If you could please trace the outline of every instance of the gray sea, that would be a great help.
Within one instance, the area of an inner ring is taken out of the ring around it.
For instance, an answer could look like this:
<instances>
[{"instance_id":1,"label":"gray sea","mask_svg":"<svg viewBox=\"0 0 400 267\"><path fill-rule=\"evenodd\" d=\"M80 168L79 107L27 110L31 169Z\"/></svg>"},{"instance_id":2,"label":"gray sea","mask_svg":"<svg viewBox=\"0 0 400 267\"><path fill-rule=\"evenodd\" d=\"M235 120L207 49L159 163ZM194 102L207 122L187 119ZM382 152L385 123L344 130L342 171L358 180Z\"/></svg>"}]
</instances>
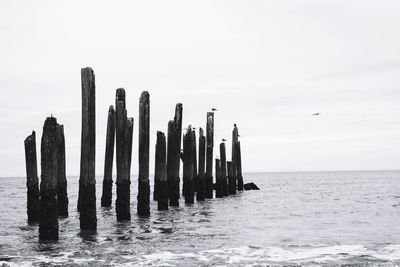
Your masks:
<instances>
[{"instance_id":1,"label":"gray sea","mask_svg":"<svg viewBox=\"0 0 400 267\"><path fill-rule=\"evenodd\" d=\"M27 224L25 178L0 178L0 266L46 266L50 265L123 266L278 266L400 266L400 171L363 171L359 172L308 172L274 173L248 173L244 175L245 182L253 181L260 187L261 191L246 191L221 199L214 199L186 206L182 197L180 207L161 212L157 211L156 202L151 201L151 217L145 218L136 216L136 202L137 188L136 177L132 177L131 194L132 221L122 223L116 222L115 207L108 209L100 208L102 177L97 177L98 228L97 234L90 236L80 236L79 218L76 208L78 188L78 177L68 177L68 186L70 217L59 220L60 238L58 242L42 243L38 242L38 226Z\"/></svg>"}]
</instances>

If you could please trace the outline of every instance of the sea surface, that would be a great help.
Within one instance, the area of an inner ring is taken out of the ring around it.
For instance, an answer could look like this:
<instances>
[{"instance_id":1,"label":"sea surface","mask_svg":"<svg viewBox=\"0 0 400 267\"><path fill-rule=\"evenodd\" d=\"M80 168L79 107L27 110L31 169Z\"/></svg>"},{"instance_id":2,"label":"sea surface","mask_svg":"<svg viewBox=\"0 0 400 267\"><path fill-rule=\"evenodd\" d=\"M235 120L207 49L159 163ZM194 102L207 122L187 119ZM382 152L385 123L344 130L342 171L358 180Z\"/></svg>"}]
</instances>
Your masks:
<instances>
[{"instance_id":1,"label":"sea surface","mask_svg":"<svg viewBox=\"0 0 400 267\"><path fill-rule=\"evenodd\" d=\"M151 200L151 216L143 218L136 215L137 178L132 176L131 195L132 220L128 222L116 222L115 208L100 208L102 178L97 176L97 205L98 229L95 235L80 235L79 216L76 210L78 187L78 177L68 177L68 188L70 217L59 220L60 238L58 242L41 243L38 239L38 226L27 224L25 178L0 178L0 266L39 266L60 265L108 266L264 266L400 266L400 171L365 171L361 172L308 172L274 173L248 173L244 175L245 182L254 182L260 187L261 191L246 191L221 199L213 199L185 206L183 197L178 208L172 208L168 211L157 211L157 203Z\"/></svg>"}]
</instances>

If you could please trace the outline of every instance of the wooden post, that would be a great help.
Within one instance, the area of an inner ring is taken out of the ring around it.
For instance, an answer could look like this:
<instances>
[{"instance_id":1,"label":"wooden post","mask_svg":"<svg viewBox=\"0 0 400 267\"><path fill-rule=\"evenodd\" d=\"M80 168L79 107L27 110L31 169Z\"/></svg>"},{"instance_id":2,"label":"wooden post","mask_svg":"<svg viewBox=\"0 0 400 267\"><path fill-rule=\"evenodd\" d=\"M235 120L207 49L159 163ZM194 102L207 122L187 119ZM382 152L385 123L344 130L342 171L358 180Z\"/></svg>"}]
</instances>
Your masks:
<instances>
[{"instance_id":1,"label":"wooden post","mask_svg":"<svg viewBox=\"0 0 400 267\"><path fill-rule=\"evenodd\" d=\"M239 137L238 130L236 124L234 124L234 128L232 131L232 152L231 150L232 155L231 158L232 162L232 166L233 176L235 180L235 184L237 184L237 182L238 178L237 173L236 152L236 145L238 142L238 135ZM236 193L236 188L235 191Z\"/></svg>"},{"instance_id":2,"label":"wooden post","mask_svg":"<svg viewBox=\"0 0 400 267\"><path fill-rule=\"evenodd\" d=\"M199 153L198 174L198 179L196 197L197 201L204 201L205 199L205 139L204 132L202 128L199 128Z\"/></svg>"},{"instance_id":3,"label":"wooden post","mask_svg":"<svg viewBox=\"0 0 400 267\"><path fill-rule=\"evenodd\" d=\"M96 208L95 175L95 121L96 123L95 114L95 78L93 70L90 68L81 68L82 88L82 124L81 147L81 160L80 169L79 192L80 200L79 198L80 228L83 230L96 230L97 226Z\"/></svg>"},{"instance_id":4,"label":"wooden post","mask_svg":"<svg viewBox=\"0 0 400 267\"><path fill-rule=\"evenodd\" d=\"M185 203L190 204L194 203L194 198L193 169L194 171L193 164L193 145L195 141L194 137L193 132L190 125L189 125L186 132L183 137L183 171L184 191Z\"/></svg>"},{"instance_id":5,"label":"wooden post","mask_svg":"<svg viewBox=\"0 0 400 267\"><path fill-rule=\"evenodd\" d=\"M113 165L115 134L115 126L116 122L115 115L115 111L113 105L109 107L107 124L106 143L105 158L104 171L103 188L101 200L101 207L110 207L112 203L112 171Z\"/></svg>"},{"instance_id":6,"label":"wooden post","mask_svg":"<svg viewBox=\"0 0 400 267\"><path fill-rule=\"evenodd\" d=\"M132 150L133 140L134 121L134 119L133 117L129 117L128 119L127 117L127 138L126 136L127 142L127 149L128 167L128 171L129 179L130 181L131 167Z\"/></svg>"},{"instance_id":7,"label":"wooden post","mask_svg":"<svg viewBox=\"0 0 400 267\"><path fill-rule=\"evenodd\" d=\"M27 187L27 207L28 223L34 223L39 221L39 194L40 196L38 182L37 166L36 143L36 136L35 131L32 131L32 134L27 137L24 142L25 150L26 171L27 179L26 183Z\"/></svg>"},{"instance_id":8,"label":"wooden post","mask_svg":"<svg viewBox=\"0 0 400 267\"><path fill-rule=\"evenodd\" d=\"M233 174L233 165L231 161L229 161L227 162L228 178L228 182L229 194L236 194L236 180L234 175Z\"/></svg>"},{"instance_id":9,"label":"wooden post","mask_svg":"<svg viewBox=\"0 0 400 267\"><path fill-rule=\"evenodd\" d=\"M166 143L165 136L163 132L157 131L157 139L155 153L155 163L154 186L154 199L158 201L158 210L168 210L168 186L167 181L166 158Z\"/></svg>"},{"instance_id":10,"label":"wooden post","mask_svg":"<svg viewBox=\"0 0 400 267\"><path fill-rule=\"evenodd\" d=\"M222 189L222 192L223 196L228 196L228 184L227 180L226 159L226 150L225 143L221 143L220 146L220 158L221 158L220 162L220 166L221 170L220 177Z\"/></svg>"},{"instance_id":11,"label":"wooden post","mask_svg":"<svg viewBox=\"0 0 400 267\"><path fill-rule=\"evenodd\" d=\"M192 135L192 140L193 150L192 152L193 158L192 162L193 166L193 182L194 192L197 192L198 177L197 160L197 152L196 139L196 135L195 130L192 129L191 133Z\"/></svg>"},{"instance_id":12,"label":"wooden post","mask_svg":"<svg viewBox=\"0 0 400 267\"><path fill-rule=\"evenodd\" d=\"M39 230L39 240L58 240L59 236L58 229L59 231L57 208L57 147L56 134L57 122L55 117L48 117L45 121L43 129L43 133L41 141L41 172L40 195L40 207ZM85 208L83 198L82 200L82 211Z\"/></svg>"},{"instance_id":13,"label":"wooden post","mask_svg":"<svg viewBox=\"0 0 400 267\"><path fill-rule=\"evenodd\" d=\"M177 135L174 122L173 120L170 120L168 124L168 132L167 155L167 180L168 184L169 206L179 206L179 181L175 175L176 161L175 162L176 155L175 157L176 151L176 135Z\"/></svg>"},{"instance_id":14,"label":"wooden post","mask_svg":"<svg viewBox=\"0 0 400 267\"><path fill-rule=\"evenodd\" d=\"M221 172L220 159L215 159L215 164L216 182L216 198L222 198L223 196L223 191L221 177Z\"/></svg>"},{"instance_id":15,"label":"wooden post","mask_svg":"<svg viewBox=\"0 0 400 267\"><path fill-rule=\"evenodd\" d=\"M57 159L58 163L57 170L57 194L58 212L58 216L64 217L68 217L68 205L67 182L66 178L65 155L65 141L64 130L63 125L57 125L56 131L57 153Z\"/></svg>"},{"instance_id":16,"label":"wooden post","mask_svg":"<svg viewBox=\"0 0 400 267\"><path fill-rule=\"evenodd\" d=\"M183 108L181 103L177 103L175 109L175 113L174 120L169 122L168 127L168 131L167 170L168 187L169 201L170 206L179 206L180 191L179 188L180 179L179 175L181 155L181 145L182 123L182 118Z\"/></svg>"},{"instance_id":17,"label":"wooden post","mask_svg":"<svg viewBox=\"0 0 400 267\"><path fill-rule=\"evenodd\" d=\"M123 221L131 219L130 208L130 183L129 169L128 146L128 123L126 105L125 95L125 91L122 87L116 90L116 155L117 177L116 186L117 184L116 212L117 221Z\"/></svg>"},{"instance_id":18,"label":"wooden post","mask_svg":"<svg viewBox=\"0 0 400 267\"><path fill-rule=\"evenodd\" d=\"M235 148L236 153L235 158L236 162L237 174L237 179L238 191L243 191L243 184L242 169L241 158L241 154L240 141L236 143Z\"/></svg>"},{"instance_id":19,"label":"wooden post","mask_svg":"<svg viewBox=\"0 0 400 267\"><path fill-rule=\"evenodd\" d=\"M139 165L138 188L138 194L137 198L138 202L137 211L138 215L150 215L150 194L149 171L149 141L150 119L150 104L149 93L145 90L141 95L139 103Z\"/></svg>"},{"instance_id":20,"label":"wooden post","mask_svg":"<svg viewBox=\"0 0 400 267\"><path fill-rule=\"evenodd\" d=\"M205 180L206 184L205 195L206 198L213 198L213 178L212 174L213 164L213 157L214 135L214 112L207 112L207 119L206 136L207 140L206 155L206 171Z\"/></svg>"}]
</instances>

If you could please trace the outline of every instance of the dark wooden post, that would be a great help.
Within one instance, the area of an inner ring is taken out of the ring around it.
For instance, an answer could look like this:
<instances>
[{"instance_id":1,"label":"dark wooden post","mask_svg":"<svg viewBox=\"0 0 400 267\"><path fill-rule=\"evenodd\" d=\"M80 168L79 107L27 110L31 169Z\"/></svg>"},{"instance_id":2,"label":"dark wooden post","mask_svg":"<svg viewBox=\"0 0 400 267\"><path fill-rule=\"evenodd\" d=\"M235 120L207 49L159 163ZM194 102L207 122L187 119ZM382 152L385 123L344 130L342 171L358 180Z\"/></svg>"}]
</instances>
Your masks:
<instances>
[{"instance_id":1,"label":"dark wooden post","mask_svg":"<svg viewBox=\"0 0 400 267\"><path fill-rule=\"evenodd\" d=\"M222 189L222 192L223 196L228 196L228 187L226 163L226 150L225 143L221 143L220 146L220 158L221 158L220 162L220 166L221 170L220 177Z\"/></svg>"},{"instance_id":2,"label":"dark wooden post","mask_svg":"<svg viewBox=\"0 0 400 267\"><path fill-rule=\"evenodd\" d=\"M205 197L208 198L213 198L213 178L212 174L213 162L213 157L214 135L214 112L207 112L207 117L206 138L207 142L206 153L206 171L205 180L206 184Z\"/></svg>"},{"instance_id":3,"label":"dark wooden post","mask_svg":"<svg viewBox=\"0 0 400 267\"><path fill-rule=\"evenodd\" d=\"M39 194L40 196L38 182L37 166L36 143L36 136L35 131L32 131L32 134L27 137L24 142L25 149L26 171L27 179L26 183L27 187L27 208L28 222L33 223L39 221Z\"/></svg>"},{"instance_id":4,"label":"dark wooden post","mask_svg":"<svg viewBox=\"0 0 400 267\"><path fill-rule=\"evenodd\" d=\"M186 134L184 134L183 139L183 171L184 191L185 203L190 204L194 203L194 192L193 169L194 171L193 162L193 148L195 140L194 137L192 129L191 131L191 126L188 126Z\"/></svg>"},{"instance_id":5,"label":"dark wooden post","mask_svg":"<svg viewBox=\"0 0 400 267\"><path fill-rule=\"evenodd\" d=\"M58 212L58 216L64 217L68 217L68 205L67 182L66 178L65 155L65 141L64 130L63 125L57 125L56 131L57 151L57 159L58 163L57 170L57 194Z\"/></svg>"},{"instance_id":6,"label":"dark wooden post","mask_svg":"<svg viewBox=\"0 0 400 267\"><path fill-rule=\"evenodd\" d=\"M169 201L170 206L179 206L180 191L179 188L180 179L179 175L181 155L181 144L182 124L182 120L183 108L181 103L177 103L175 109L175 113L174 120L169 122L168 127L168 131L167 170L168 187Z\"/></svg>"},{"instance_id":7,"label":"dark wooden post","mask_svg":"<svg viewBox=\"0 0 400 267\"><path fill-rule=\"evenodd\" d=\"M101 207L110 207L112 203L112 171L113 165L115 134L115 126L116 122L115 115L115 111L113 105L109 107L107 124L106 143L105 158L104 171L103 188L101 200Z\"/></svg>"},{"instance_id":8,"label":"dark wooden post","mask_svg":"<svg viewBox=\"0 0 400 267\"><path fill-rule=\"evenodd\" d=\"M176 154L176 135L177 135L174 122L173 120L170 120L168 124L168 131L167 154L167 180L168 184L169 206L179 206L179 181L175 175L176 161L175 162Z\"/></svg>"},{"instance_id":9,"label":"dark wooden post","mask_svg":"<svg viewBox=\"0 0 400 267\"><path fill-rule=\"evenodd\" d=\"M41 141L41 172L40 195L40 207L39 230L39 240L58 240L59 236L58 230L59 228L58 222L57 205L57 147L56 134L57 122L55 117L48 117L45 121L43 129L43 133ZM82 201L82 205L86 204ZM84 206L82 206L82 210L84 210Z\"/></svg>"},{"instance_id":10,"label":"dark wooden post","mask_svg":"<svg viewBox=\"0 0 400 267\"><path fill-rule=\"evenodd\" d=\"M229 194L236 194L236 180L234 175L233 174L233 166L232 162L228 161L227 164L228 176L228 180Z\"/></svg>"},{"instance_id":11,"label":"dark wooden post","mask_svg":"<svg viewBox=\"0 0 400 267\"><path fill-rule=\"evenodd\" d=\"M243 191L243 184L242 169L241 158L241 154L240 141L235 144L236 149L235 147L236 154L235 157L236 162L237 174L236 172L237 177L238 191Z\"/></svg>"},{"instance_id":12,"label":"dark wooden post","mask_svg":"<svg viewBox=\"0 0 400 267\"><path fill-rule=\"evenodd\" d=\"M116 212L117 221L123 221L131 219L130 208L130 182L129 169L128 146L128 123L126 105L125 95L125 91L122 87L116 90L116 155L117 177L116 186L117 184Z\"/></svg>"},{"instance_id":13,"label":"dark wooden post","mask_svg":"<svg viewBox=\"0 0 400 267\"><path fill-rule=\"evenodd\" d=\"M216 184L216 198L222 198L223 196L223 191L221 177L221 172L220 159L215 159L215 166Z\"/></svg>"},{"instance_id":14,"label":"dark wooden post","mask_svg":"<svg viewBox=\"0 0 400 267\"><path fill-rule=\"evenodd\" d=\"M79 198L80 228L83 230L95 230L97 227L96 206L95 177L95 124L96 119L95 116L95 76L93 71L90 67L81 69L82 85L82 124L81 147L81 160L80 169L79 192L80 200Z\"/></svg>"},{"instance_id":15,"label":"dark wooden post","mask_svg":"<svg viewBox=\"0 0 400 267\"><path fill-rule=\"evenodd\" d=\"M166 158L166 142L164 133L157 131L157 139L155 153L155 163L154 186L154 199L158 201L158 210L168 210L168 186L167 181Z\"/></svg>"},{"instance_id":16,"label":"dark wooden post","mask_svg":"<svg viewBox=\"0 0 400 267\"><path fill-rule=\"evenodd\" d=\"M127 138L126 136L127 142L127 149L128 167L128 171L129 179L130 181L131 167L132 152L133 140L134 121L134 119L133 117L129 117L128 119L127 117Z\"/></svg>"},{"instance_id":17,"label":"dark wooden post","mask_svg":"<svg viewBox=\"0 0 400 267\"><path fill-rule=\"evenodd\" d=\"M197 201L204 201L205 199L205 138L204 133L202 128L199 128L199 154L198 173L198 177L197 190L196 197Z\"/></svg>"},{"instance_id":18,"label":"dark wooden post","mask_svg":"<svg viewBox=\"0 0 400 267\"><path fill-rule=\"evenodd\" d=\"M192 141L193 145L193 153L192 151L193 157L192 163L193 165L193 182L194 192L197 192L198 176L197 159L197 150L196 139L196 135L195 130L192 129L191 135L192 133L192 139L195 141Z\"/></svg>"},{"instance_id":19,"label":"dark wooden post","mask_svg":"<svg viewBox=\"0 0 400 267\"><path fill-rule=\"evenodd\" d=\"M238 130L236 124L234 124L234 128L232 131L232 152L231 150L232 155L231 158L232 162L232 166L233 176L235 180L235 184L237 184L238 176L237 178L237 173L236 152L236 145L238 141L238 135L239 137ZM235 191L236 193L236 188Z\"/></svg>"},{"instance_id":20,"label":"dark wooden post","mask_svg":"<svg viewBox=\"0 0 400 267\"><path fill-rule=\"evenodd\" d=\"M138 202L137 211L138 215L150 215L150 194L149 171L149 141L150 119L150 97L148 92L144 91L141 95L139 103L139 165L138 188L138 194L137 198Z\"/></svg>"}]
</instances>

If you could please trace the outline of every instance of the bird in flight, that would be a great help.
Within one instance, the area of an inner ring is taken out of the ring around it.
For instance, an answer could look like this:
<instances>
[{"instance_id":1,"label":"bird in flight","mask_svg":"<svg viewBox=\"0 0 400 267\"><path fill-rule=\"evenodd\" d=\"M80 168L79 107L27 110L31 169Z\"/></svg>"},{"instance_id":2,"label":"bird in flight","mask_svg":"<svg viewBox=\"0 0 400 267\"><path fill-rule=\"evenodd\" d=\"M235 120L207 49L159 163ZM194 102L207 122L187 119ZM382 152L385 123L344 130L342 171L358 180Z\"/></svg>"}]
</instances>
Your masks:
<instances>
[{"instance_id":1,"label":"bird in flight","mask_svg":"<svg viewBox=\"0 0 400 267\"><path fill-rule=\"evenodd\" d=\"M213 111L217 111L217 109L215 108L210 109Z\"/></svg>"},{"instance_id":2,"label":"bird in flight","mask_svg":"<svg viewBox=\"0 0 400 267\"><path fill-rule=\"evenodd\" d=\"M222 142L228 141L226 139L222 138Z\"/></svg>"},{"instance_id":3,"label":"bird in flight","mask_svg":"<svg viewBox=\"0 0 400 267\"><path fill-rule=\"evenodd\" d=\"M317 112L319 113L313 113L312 116L317 116L321 113Z\"/></svg>"}]
</instances>

